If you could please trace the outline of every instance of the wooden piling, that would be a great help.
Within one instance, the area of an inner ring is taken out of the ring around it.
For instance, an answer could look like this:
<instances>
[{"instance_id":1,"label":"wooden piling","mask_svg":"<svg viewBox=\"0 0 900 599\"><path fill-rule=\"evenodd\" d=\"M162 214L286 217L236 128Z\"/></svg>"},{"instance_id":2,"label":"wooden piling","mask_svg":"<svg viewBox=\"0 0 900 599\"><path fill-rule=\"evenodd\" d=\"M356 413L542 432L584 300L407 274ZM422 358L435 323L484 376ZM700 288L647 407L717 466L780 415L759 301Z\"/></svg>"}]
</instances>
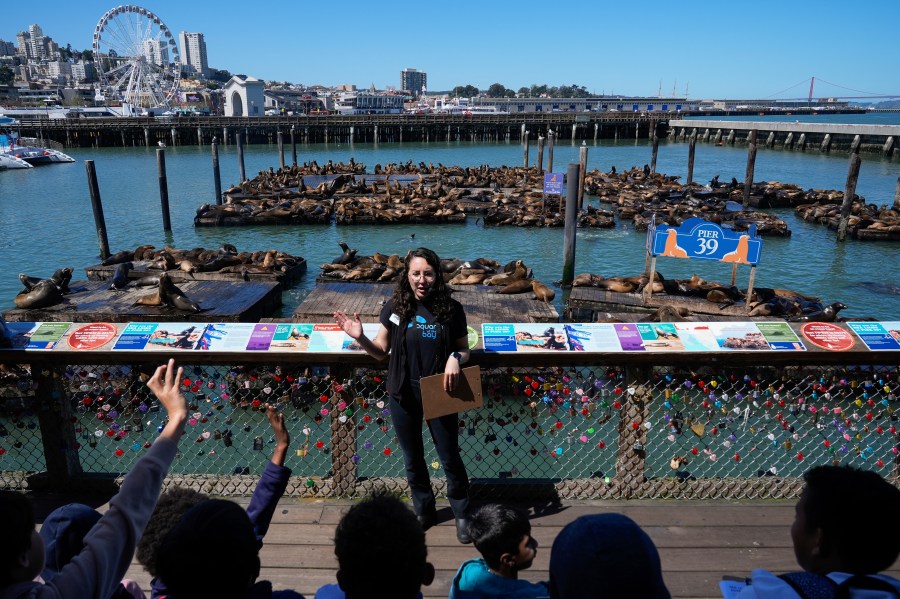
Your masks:
<instances>
[{"instance_id":1,"label":"wooden piling","mask_svg":"<svg viewBox=\"0 0 900 599\"><path fill-rule=\"evenodd\" d=\"M159 147L156 151L157 157L159 185L164 231L168 232L171 231L171 225L167 184L166 166L165 159L165 150Z\"/></svg>"},{"instance_id":2,"label":"wooden piling","mask_svg":"<svg viewBox=\"0 0 900 599\"><path fill-rule=\"evenodd\" d=\"M529 165L529 139L528 137L529 131L526 130L524 133L524 148L523 146L524 159L523 157L524 162L523 166L527 169Z\"/></svg>"},{"instance_id":3,"label":"wooden piling","mask_svg":"<svg viewBox=\"0 0 900 599\"><path fill-rule=\"evenodd\" d=\"M198 126L197 129L197 136L198 146L202 146L202 128Z\"/></svg>"},{"instance_id":4,"label":"wooden piling","mask_svg":"<svg viewBox=\"0 0 900 599\"><path fill-rule=\"evenodd\" d=\"M239 172L240 182L243 183L246 179L244 157L243 138L241 133L236 133L235 135L236 141L239 165Z\"/></svg>"},{"instance_id":5,"label":"wooden piling","mask_svg":"<svg viewBox=\"0 0 900 599\"><path fill-rule=\"evenodd\" d=\"M587 143L583 141L581 146L579 149L579 172L580 174L578 182L577 199L578 209L579 211L583 209L584 195L584 181L587 170L588 150Z\"/></svg>"},{"instance_id":6,"label":"wooden piling","mask_svg":"<svg viewBox=\"0 0 900 599\"><path fill-rule=\"evenodd\" d=\"M100 250L100 257L103 261L110 256L109 245L106 229L105 220L99 188L94 164L94 160L86 160L85 165L88 182L90 198L93 212Z\"/></svg>"},{"instance_id":7,"label":"wooden piling","mask_svg":"<svg viewBox=\"0 0 900 599\"><path fill-rule=\"evenodd\" d=\"M837 237L838 241L844 242L847 233L848 223L857 183L861 162L860 156L857 152L853 152L850 156L848 172L844 196L842 204Z\"/></svg>"},{"instance_id":8,"label":"wooden piling","mask_svg":"<svg viewBox=\"0 0 900 599\"><path fill-rule=\"evenodd\" d=\"M580 179L580 168L578 164L573 163L568 165L566 197L564 235L564 245L563 252L564 262L562 271L561 286L570 287L574 279L575 255L577 220L577 183Z\"/></svg>"},{"instance_id":9,"label":"wooden piling","mask_svg":"<svg viewBox=\"0 0 900 599\"><path fill-rule=\"evenodd\" d=\"M537 169L539 173L543 174L544 141L544 137L539 135L538 138L538 150Z\"/></svg>"},{"instance_id":10,"label":"wooden piling","mask_svg":"<svg viewBox=\"0 0 900 599\"><path fill-rule=\"evenodd\" d=\"M297 149L296 145L295 128L293 124L290 129L292 152L292 166L297 167ZM352 134L353 135L352 131L353 127L351 127L351 144L353 140Z\"/></svg>"},{"instance_id":11,"label":"wooden piling","mask_svg":"<svg viewBox=\"0 0 900 599\"><path fill-rule=\"evenodd\" d=\"M150 131L149 127L144 127L145 146L150 148Z\"/></svg>"},{"instance_id":12,"label":"wooden piling","mask_svg":"<svg viewBox=\"0 0 900 599\"><path fill-rule=\"evenodd\" d=\"M659 142L659 137L656 131L656 127L653 127L651 139L652 139L652 148L650 169L652 174L656 172L656 167L658 154Z\"/></svg>"},{"instance_id":13,"label":"wooden piling","mask_svg":"<svg viewBox=\"0 0 900 599\"><path fill-rule=\"evenodd\" d=\"M551 128L548 132L548 172L553 172L553 164L554 143L555 133Z\"/></svg>"},{"instance_id":14,"label":"wooden piling","mask_svg":"<svg viewBox=\"0 0 900 599\"><path fill-rule=\"evenodd\" d=\"M218 144L217 140L214 136L211 146L214 178L215 198L216 205L222 205L222 198L221 181L219 161Z\"/></svg>"},{"instance_id":15,"label":"wooden piling","mask_svg":"<svg viewBox=\"0 0 900 599\"><path fill-rule=\"evenodd\" d=\"M279 155L280 166L281 170L285 168L284 143L283 142L283 134L280 130L277 133L277 143Z\"/></svg>"},{"instance_id":16,"label":"wooden piling","mask_svg":"<svg viewBox=\"0 0 900 599\"><path fill-rule=\"evenodd\" d=\"M770 132L767 138L765 146L770 148L774 147L775 141L775 132L773 131L771 132Z\"/></svg>"},{"instance_id":17,"label":"wooden piling","mask_svg":"<svg viewBox=\"0 0 900 599\"><path fill-rule=\"evenodd\" d=\"M852 154L858 154L860 149L861 141L861 135L855 135L851 143L850 152Z\"/></svg>"},{"instance_id":18,"label":"wooden piling","mask_svg":"<svg viewBox=\"0 0 900 599\"><path fill-rule=\"evenodd\" d=\"M900 175L898 175L897 185L896 187L893 205L893 209L900 210Z\"/></svg>"},{"instance_id":19,"label":"wooden piling","mask_svg":"<svg viewBox=\"0 0 900 599\"><path fill-rule=\"evenodd\" d=\"M755 162L757 151L757 129L750 130L748 138L748 152L742 203L743 209L748 210L750 194L752 188L755 166Z\"/></svg>"},{"instance_id":20,"label":"wooden piling","mask_svg":"<svg viewBox=\"0 0 900 599\"><path fill-rule=\"evenodd\" d=\"M691 185L693 182L693 176L695 156L696 144L696 133L692 133L689 139L688 168L687 176L686 185Z\"/></svg>"}]
</instances>

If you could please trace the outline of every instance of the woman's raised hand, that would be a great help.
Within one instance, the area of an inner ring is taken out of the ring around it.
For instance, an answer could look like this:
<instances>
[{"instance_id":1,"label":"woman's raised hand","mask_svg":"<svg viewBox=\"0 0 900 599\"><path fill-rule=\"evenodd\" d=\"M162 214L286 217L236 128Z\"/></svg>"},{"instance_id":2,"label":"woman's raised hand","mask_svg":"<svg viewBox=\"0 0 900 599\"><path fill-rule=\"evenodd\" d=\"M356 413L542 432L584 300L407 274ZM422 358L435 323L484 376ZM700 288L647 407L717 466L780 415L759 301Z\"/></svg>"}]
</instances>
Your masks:
<instances>
[{"instance_id":1,"label":"woman's raised hand","mask_svg":"<svg viewBox=\"0 0 900 599\"><path fill-rule=\"evenodd\" d=\"M347 316L344 312L339 310L334 313L335 322L341 327L344 332L354 339L358 339L362 336L363 330L361 321L360 321L358 313L354 313L353 318Z\"/></svg>"}]
</instances>

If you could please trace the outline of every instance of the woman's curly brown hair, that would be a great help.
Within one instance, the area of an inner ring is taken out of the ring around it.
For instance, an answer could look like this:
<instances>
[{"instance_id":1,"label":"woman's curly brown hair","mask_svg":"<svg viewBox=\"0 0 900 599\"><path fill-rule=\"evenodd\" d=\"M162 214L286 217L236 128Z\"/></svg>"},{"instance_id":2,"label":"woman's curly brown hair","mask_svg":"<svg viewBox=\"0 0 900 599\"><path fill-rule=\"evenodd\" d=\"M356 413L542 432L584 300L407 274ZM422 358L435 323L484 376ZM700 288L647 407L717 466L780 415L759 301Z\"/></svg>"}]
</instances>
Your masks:
<instances>
[{"instance_id":1,"label":"woman's curly brown hair","mask_svg":"<svg viewBox=\"0 0 900 599\"><path fill-rule=\"evenodd\" d=\"M420 247L409 252L404 261L404 266L392 297L394 311L400 318L402 322L411 320L416 312L417 300L408 278L410 261L416 257L423 258L435 271L435 280L428 296L423 300L423 304L435 315L437 321L445 323L450 321L454 313L453 302L451 298L452 289L444 282L438 255L428 248Z\"/></svg>"}]
</instances>

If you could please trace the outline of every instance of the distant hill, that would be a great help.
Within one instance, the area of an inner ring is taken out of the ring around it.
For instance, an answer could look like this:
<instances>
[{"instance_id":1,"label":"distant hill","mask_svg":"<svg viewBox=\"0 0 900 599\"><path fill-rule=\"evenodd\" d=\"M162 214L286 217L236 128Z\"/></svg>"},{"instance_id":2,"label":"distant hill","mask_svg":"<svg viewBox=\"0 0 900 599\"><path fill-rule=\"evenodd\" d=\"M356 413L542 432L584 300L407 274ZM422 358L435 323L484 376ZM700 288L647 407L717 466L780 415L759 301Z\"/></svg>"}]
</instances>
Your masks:
<instances>
[{"instance_id":1,"label":"distant hill","mask_svg":"<svg viewBox=\"0 0 900 599\"><path fill-rule=\"evenodd\" d=\"M888 109L888 108L892 109L896 109L900 108L900 100L890 100L876 103L872 105L873 108Z\"/></svg>"}]
</instances>

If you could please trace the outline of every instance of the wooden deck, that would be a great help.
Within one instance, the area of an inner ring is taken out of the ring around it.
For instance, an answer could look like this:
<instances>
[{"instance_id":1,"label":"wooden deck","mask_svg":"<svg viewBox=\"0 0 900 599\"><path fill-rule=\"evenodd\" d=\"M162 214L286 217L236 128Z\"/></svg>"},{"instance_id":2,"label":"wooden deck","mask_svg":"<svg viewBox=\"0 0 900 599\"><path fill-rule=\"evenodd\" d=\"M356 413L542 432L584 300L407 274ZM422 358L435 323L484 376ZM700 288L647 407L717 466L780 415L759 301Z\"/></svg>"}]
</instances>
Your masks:
<instances>
[{"instance_id":1,"label":"wooden deck","mask_svg":"<svg viewBox=\"0 0 900 599\"><path fill-rule=\"evenodd\" d=\"M581 322L594 320L593 315L599 312L625 312L652 313L662 306L670 306L674 308L686 308L696 315L713 316L715 321L737 316L748 320L746 307L743 303L722 307L718 304L699 298L684 296L670 295L663 293L652 295L649 302L644 303L642 295L638 293L621 293L593 287L572 287L565 316L567 321Z\"/></svg>"},{"instance_id":2,"label":"wooden deck","mask_svg":"<svg viewBox=\"0 0 900 599\"><path fill-rule=\"evenodd\" d=\"M582 515L616 511L628 515L646 530L659 549L666 583L674 598L710 599L721 597L718 584L723 575L747 576L753 568L765 568L779 573L798 569L791 544L790 530L795 500L751 501L586 501L519 505L531 513L532 533L540 546L533 566L521 576L529 580L547 580L551 543L564 525ZM320 585L335 583L336 562L332 542L335 525L352 502L348 500L292 500L284 497L278 506L261 552L262 570L260 578L272 581L276 589L292 588L311 599ZM429 560L436 566L436 582L422 589L425 599L446 598L453 575L464 560L479 556L472 545L462 545L457 542L451 514L445 500L438 502L440 525L427 532ZM40 494L34 498L39 521L54 508L73 501L81 501L105 510L107 497L91 498ZM127 575L147 590L150 578L135 559ZM896 563L888 573L894 576L900 575L900 568ZM238 502L246 506L249 498L239 498Z\"/></svg>"},{"instance_id":3,"label":"wooden deck","mask_svg":"<svg viewBox=\"0 0 900 599\"><path fill-rule=\"evenodd\" d=\"M198 313L190 313L172 308L157 306L135 305L136 300L156 292L153 287L127 287L122 290L112 290L107 281L75 281L68 284L72 292L64 296L64 301L56 305L38 309L25 309L13 308L3 313L4 319L11 322L152 322L177 320L181 322L256 322L270 315L281 306L281 285L275 282L237 281L181 281L177 284L187 297L199 304L203 311Z\"/></svg>"},{"instance_id":4,"label":"wooden deck","mask_svg":"<svg viewBox=\"0 0 900 599\"><path fill-rule=\"evenodd\" d=\"M295 284L307 270L307 263L305 259L300 259L303 261L285 272L275 271L268 273L246 273L250 280L281 283L284 288L288 288ZM189 281L231 281L236 282L243 281L243 273L201 272L190 273L180 270L165 271L176 284ZM118 265L111 265L107 266L100 264L84 268L88 281L107 281L112 279ZM133 269L129 271L128 276L130 280L136 280L148 276L157 276L164 271L149 268L150 261L135 261Z\"/></svg>"},{"instance_id":5,"label":"wooden deck","mask_svg":"<svg viewBox=\"0 0 900 599\"><path fill-rule=\"evenodd\" d=\"M294 322L320 323L331 322L334 312L339 309L349 314L358 313L362 322L377 322L383 304L391 297L395 283L364 283L322 280L318 279L315 288L294 312L292 318ZM531 293L504 295L496 293L497 287L479 285L453 285L454 297L463 305L469 326L478 329L483 322L503 323L508 322L559 322L559 315L553 304L534 300Z\"/></svg>"}]
</instances>

